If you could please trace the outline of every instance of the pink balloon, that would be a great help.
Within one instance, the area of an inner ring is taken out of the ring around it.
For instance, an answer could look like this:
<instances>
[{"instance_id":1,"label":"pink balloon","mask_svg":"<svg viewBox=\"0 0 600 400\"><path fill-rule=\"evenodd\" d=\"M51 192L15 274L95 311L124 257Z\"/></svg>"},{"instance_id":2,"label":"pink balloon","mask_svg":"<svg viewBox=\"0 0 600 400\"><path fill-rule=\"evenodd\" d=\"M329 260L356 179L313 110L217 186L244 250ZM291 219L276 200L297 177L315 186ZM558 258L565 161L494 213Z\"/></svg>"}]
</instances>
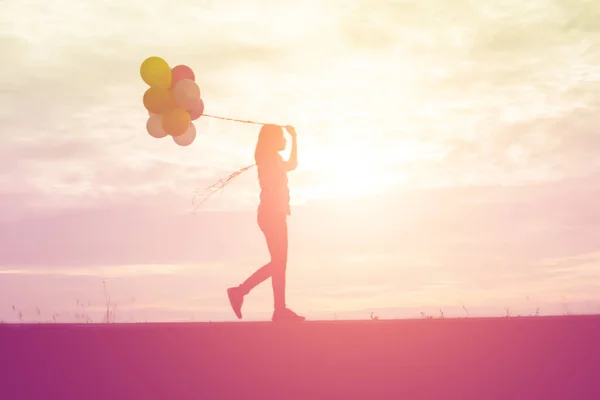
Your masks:
<instances>
[{"instance_id":1,"label":"pink balloon","mask_svg":"<svg viewBox=\"0 0 600 400\"><path fill-rule=\"evenodd\" d=\"M174 87L175 83L184 79L189 79L193 81L195 81L195 76L191 68L185 65L178 65L172 69L172 76L171 87Z\"/></svg>"},{"instance_id":2,"label":"pink balloon","mask_svg":"<svg viewBox=\"0 0 600 400\"><path fill-rule=\"evenodd\" d=\"M153 137L159 139L168 135L164 130L162 126L162 116L159 114L153 114L148 118L146 126L147 132Z\"/></svg>"},{"instance_id":3,"label":"pink balloon","mask_svg":"<svg viewBox=\"0 0 600 400\"><path fill-rule=\"evenodd\" d=\"M200 90L197 84L193 80L187 79L183 79L175 84L173 88L172 97L176 105L186 110L193 108L201 97Z\"/></svg>"},{"instance_id":4,"label":"pink balloon","mask_svg":"<svg viewBox=\"0 0 600 400\"><path fill-rule=\"evenodd\" d=\"M192 121L197 119L203 114L204 110L204 104L201 98L198 101L188 112Z\"/></svg>"},{"instance_id":5,"label":"pink balloon","mask_svg":"<svg viewBox=\"0 0 600 400\"><path fill-rule=\"evenodd\" d=\"M190 123L190 124L187 131L182 135L175 137L173 137L174 142L180 146L185 147L191 145L194 141L196 137L196 129L193 123Z\"/></svg>"}]
</instances>

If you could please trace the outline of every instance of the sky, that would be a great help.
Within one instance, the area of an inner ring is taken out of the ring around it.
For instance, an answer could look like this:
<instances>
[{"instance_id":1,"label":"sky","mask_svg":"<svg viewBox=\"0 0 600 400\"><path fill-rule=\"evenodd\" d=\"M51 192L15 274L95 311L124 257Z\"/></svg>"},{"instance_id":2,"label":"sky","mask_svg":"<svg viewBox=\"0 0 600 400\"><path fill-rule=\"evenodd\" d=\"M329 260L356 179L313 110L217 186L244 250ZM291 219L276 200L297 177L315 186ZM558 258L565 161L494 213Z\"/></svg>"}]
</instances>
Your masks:
<instances>
[{"instance_id":1,"label":"sky","mask_svg":"<svg viewBox=\"0 0 600 400\"><path fill-rule=\"evenodd\" d=\"M311 319L390 318L433 316L490 316L600 312L600 27L600 3L592 0L473 1L461 0L304 0L300 1L162 0L77 1L5 0L0 3L0 189L0 321L67 322L102 319L108 297L116 321L234 321L224 292L268 261L268 252L255 218L259 192L255 169L248 171L194 212L194 192L251 163L259 126L202 117L195 121L198 135L191 147L178 147L170 138L154 139L144 130L148 115L141 101L146 87L138 70L145 57L160 56L172 66L185 63L194 71L208 115L294 125L298 132L299 168L289 175L293 211L289 221L288 306ZM268 320L272 312L271 286L267 283L257 288L244 302L244 316L251 320Z\"/></svg>"}]
</instances>

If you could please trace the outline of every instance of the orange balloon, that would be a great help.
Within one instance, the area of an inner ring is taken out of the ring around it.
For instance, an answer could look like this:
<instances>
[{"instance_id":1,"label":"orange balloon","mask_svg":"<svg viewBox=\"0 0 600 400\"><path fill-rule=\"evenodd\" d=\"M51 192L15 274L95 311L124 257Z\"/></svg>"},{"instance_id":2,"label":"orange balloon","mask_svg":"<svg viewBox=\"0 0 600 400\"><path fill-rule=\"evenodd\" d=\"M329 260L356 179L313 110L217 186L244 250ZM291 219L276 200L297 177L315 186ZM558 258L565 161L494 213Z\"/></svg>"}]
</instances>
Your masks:
<instances>
[{"instance_id":1,"label":"orange balloon","mask_svg":"<svg viewBox=\"0 0 600 400\"><path fill-rule=\"evenodd\" d=\"M174 137L182 135L187 131L191 122L191 118L186 110L181 108L175 108L162 115L162 126L165 132Z\"/></svg>"},{"instance_id":2,"label":"orange balloon","mask_svg":"<svg viewBox=\"0 0 600 400\"><path fill-rule=\"evenodd\" d=\"M175 106L171 92L169 89L157 87L149 87L144 94L143 99L143 103L146 109L150 112L156 114L162 114L173 109Z\"/></svg>"}]
</instances>

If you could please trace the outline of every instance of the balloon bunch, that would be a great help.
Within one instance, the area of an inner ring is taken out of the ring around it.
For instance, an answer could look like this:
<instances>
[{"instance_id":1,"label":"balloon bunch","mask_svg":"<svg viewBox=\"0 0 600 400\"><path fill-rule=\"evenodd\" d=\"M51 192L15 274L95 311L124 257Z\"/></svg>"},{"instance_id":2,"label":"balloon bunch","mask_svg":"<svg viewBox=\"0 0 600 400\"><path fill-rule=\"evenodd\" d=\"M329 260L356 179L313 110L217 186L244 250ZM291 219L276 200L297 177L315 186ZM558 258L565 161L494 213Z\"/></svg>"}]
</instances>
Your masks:
<instances>
[{"instance_id":1,"label":"balloon bunch","mask_svg":"<svg viewBox=\"0 0 600 400\"><path fill-rule=\"evenodd\" d=\"M143 61L140 68L140 73L144 82L150 86L143 95L143 106L148 110L149 116L146 126L147 131L153 138L162 138L170 135L179 146L189 146L196 139L196 130L193 121L203 115L204 107L199 88L195 81L195 76L191 68L185 65L179 65L171 68L164 59L152 56Z\"/></svg>"}]
</instances>

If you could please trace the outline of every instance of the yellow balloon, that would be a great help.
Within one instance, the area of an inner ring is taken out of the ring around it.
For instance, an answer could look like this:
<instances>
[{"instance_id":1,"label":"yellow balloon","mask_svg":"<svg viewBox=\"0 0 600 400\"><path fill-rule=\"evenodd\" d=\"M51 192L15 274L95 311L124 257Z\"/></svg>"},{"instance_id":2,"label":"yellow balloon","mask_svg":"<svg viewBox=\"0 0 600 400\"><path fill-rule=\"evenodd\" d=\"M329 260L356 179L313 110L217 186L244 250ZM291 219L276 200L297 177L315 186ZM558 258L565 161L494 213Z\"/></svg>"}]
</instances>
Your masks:
<instances>
[{"instance_id":1,"label":"yellow balloon","mask_svg":"<svg viewBox=\"0 0 600 400\"><path fill-rule=\"evenodd\" d=\"M179 108L175 108L162 115L162 126L165 132L174 137L180 136L184 134L188 130L191 120L189 113L185 109Z\"/></svg>"},{"instance_id":2,"label":"yellow balloon","mask_svg":"<svg viewBox=\"0 0 600 400\"><path fill-rule=\"evenodd\" d=\"M145 83L152 87L169 88L171 84L172 74L171 69L166 61L160 57L152 56L143 61L140 68L140 74Z\"/></svg>"}]
</instances>

